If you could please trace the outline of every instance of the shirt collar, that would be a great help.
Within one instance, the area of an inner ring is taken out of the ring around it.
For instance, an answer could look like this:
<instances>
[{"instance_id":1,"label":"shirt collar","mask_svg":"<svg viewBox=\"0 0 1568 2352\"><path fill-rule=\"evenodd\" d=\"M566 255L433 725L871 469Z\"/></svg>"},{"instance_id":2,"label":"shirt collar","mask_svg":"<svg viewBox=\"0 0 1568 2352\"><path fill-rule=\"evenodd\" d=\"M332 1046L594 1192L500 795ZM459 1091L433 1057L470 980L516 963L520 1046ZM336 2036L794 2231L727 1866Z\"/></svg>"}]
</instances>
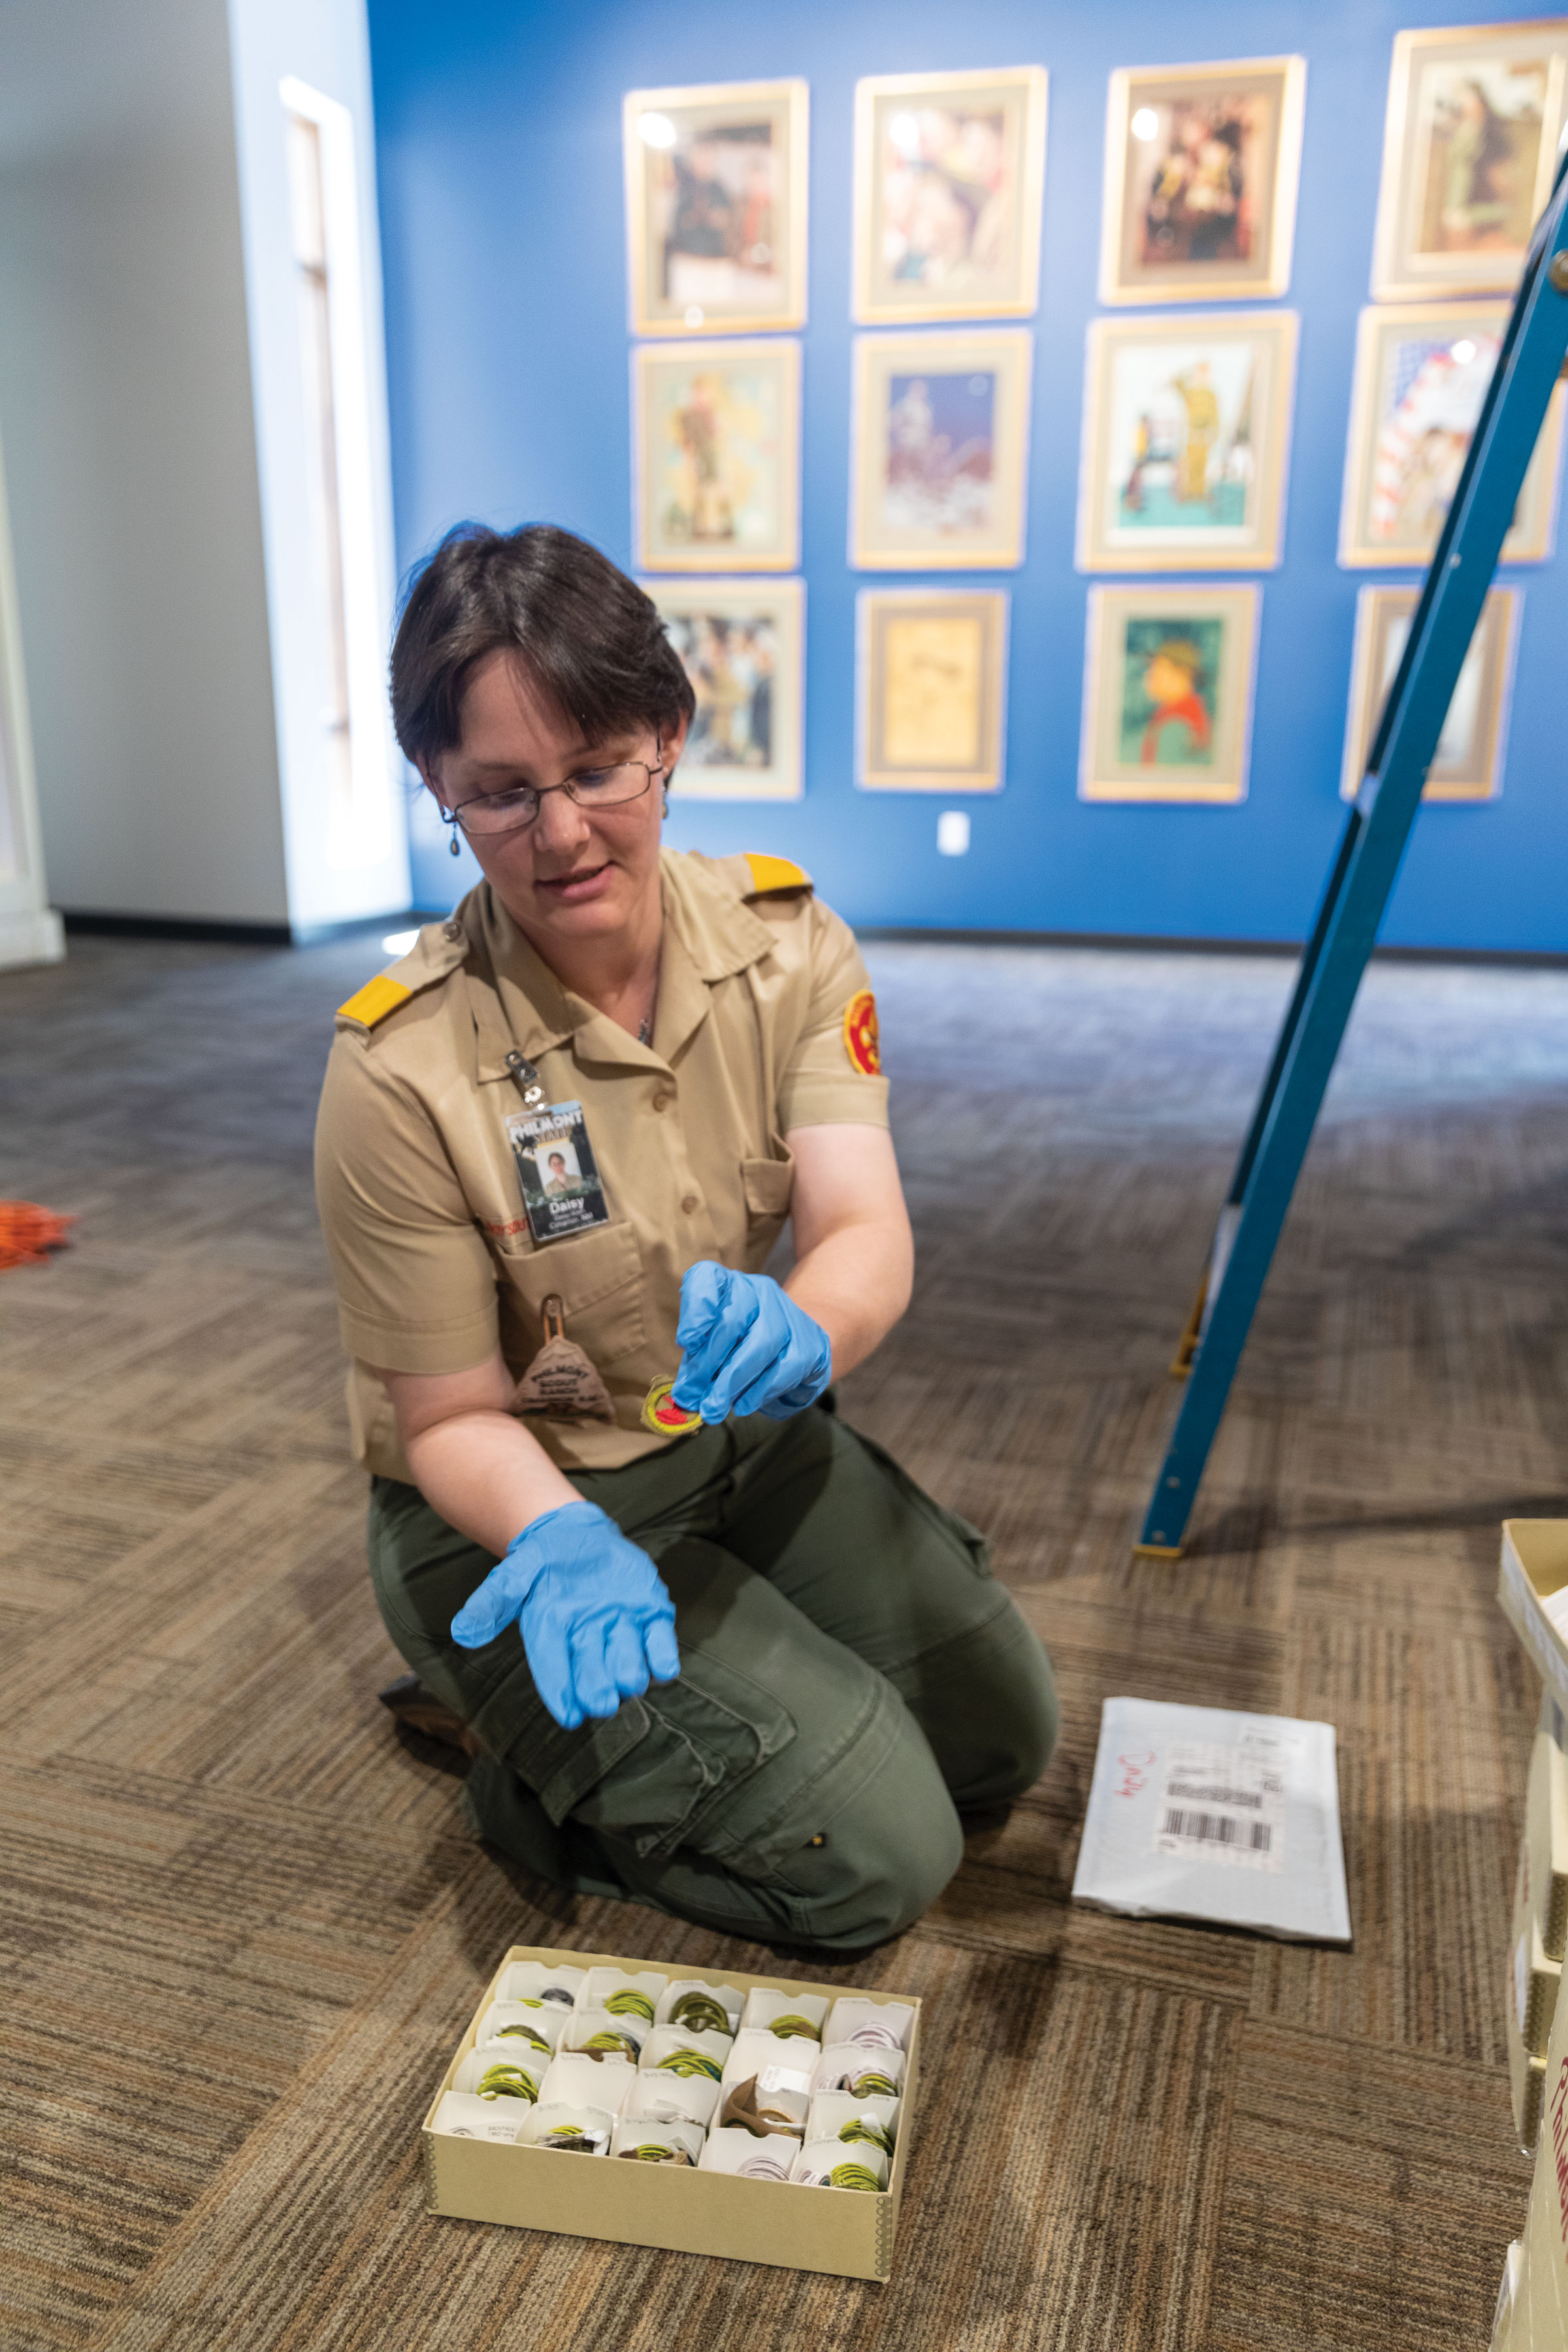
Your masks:
<instances>
[{"instance_id":1,"label":"shirt collar","mask_svg":"<svg viewBox=\"0 0 1568 2352\"><path fill-rule=\"evenodd\" d=\"M769 927L718 877L707 858L664 850L660 856L666 924L680 937L699 977L710 983L744 971L772 950L774 941Z\"/></svg>"},{"instance_id":2,"label":"shirt collar","mask_svg":"<svg viewBox=\"0 0 1568 2352\"><path fill-rule=\"evenodd\" d=\"M758 961L774 944L769 928L716 877L704 859L663 850L659 859L665 929L655 1040L660 1051L644 1045L564 985L533 948L487 882L475 889L458 914L488 970L469 968L469 997L477 1029L478 1076L480 1082L510 1076L505 1056L517 1050L530 1061L575 1037L585 1060L663 1068L707 1017L709 987Z\"/></svg>"}]
</instances>

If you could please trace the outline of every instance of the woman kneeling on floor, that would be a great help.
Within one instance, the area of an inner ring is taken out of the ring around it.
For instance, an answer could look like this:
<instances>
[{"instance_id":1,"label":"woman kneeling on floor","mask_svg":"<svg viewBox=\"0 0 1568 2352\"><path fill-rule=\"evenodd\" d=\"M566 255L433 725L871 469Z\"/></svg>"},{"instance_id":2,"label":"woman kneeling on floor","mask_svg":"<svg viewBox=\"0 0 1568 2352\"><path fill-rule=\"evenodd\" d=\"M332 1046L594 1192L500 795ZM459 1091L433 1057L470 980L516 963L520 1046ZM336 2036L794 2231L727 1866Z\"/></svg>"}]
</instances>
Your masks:
<instances>
[{"instance_id":1,"label":"woman kneeling on floor","mask_svg":"<svg viewBox=\"0 0 1568 2352\"><path fill-rule=\"evenodd\" d=\"M913 1256L878 1058L875 1008L854 937L785 859L663 850L660 819L696 705L651 602L601 554L564 531L539 525L507 534L465 526L439 547L408 597L391 665L397 739L485 877L447 921L342 1008L318 1127L318 1193L340 1301L356 1452L371 1471L371 1570L387 1632L410 1667L412 1719L447 1723L472 1753L467 1802L480 1834L563 1887L634 1899L744 1938L857 1952L902 1929L937 1896L962 1858L961 1812L1012 1799L1040 1775L1054 1742L1057 1706L1046 1654L989 1570L984 1540L835 1414L830 1382L868 1356L907 1307ZM761 1271L787 1219L796 1256L782 1286Z\"/></svg>"}]
</instances>

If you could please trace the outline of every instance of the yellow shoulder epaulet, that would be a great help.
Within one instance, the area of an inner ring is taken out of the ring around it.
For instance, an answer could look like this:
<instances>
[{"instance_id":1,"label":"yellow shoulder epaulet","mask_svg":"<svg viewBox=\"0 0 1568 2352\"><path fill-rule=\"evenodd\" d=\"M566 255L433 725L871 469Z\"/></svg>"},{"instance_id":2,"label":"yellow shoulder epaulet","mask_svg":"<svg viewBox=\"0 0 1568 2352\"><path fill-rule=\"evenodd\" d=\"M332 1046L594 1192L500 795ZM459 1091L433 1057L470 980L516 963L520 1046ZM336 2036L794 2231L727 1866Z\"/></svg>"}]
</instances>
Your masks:
<instances>
[{"instance_id":1,"label":"yellow shoulder epaulet","mask_svg":"<svg viewBox=\"0 0 1568 2352\"><path fill-rule=\"evenodd\" d=\"M752 886L746 897L759 897L786 892L814 890L811 875L795 862L780 856L752 853L743 853L751 874Z\"/></svg>"},{"instance_id":2,"label":"yellow shoulder epaulet","mask_svg":"<svg viewBox=\"0 0 1568 2352\"><path fill-rule=\"evenodd\" d=\"M338 1008L338 1017L353 1021L367 1029L373 1028L412 997L414 991L384 972L374 977Z\"/></svg>"}]
</instances>

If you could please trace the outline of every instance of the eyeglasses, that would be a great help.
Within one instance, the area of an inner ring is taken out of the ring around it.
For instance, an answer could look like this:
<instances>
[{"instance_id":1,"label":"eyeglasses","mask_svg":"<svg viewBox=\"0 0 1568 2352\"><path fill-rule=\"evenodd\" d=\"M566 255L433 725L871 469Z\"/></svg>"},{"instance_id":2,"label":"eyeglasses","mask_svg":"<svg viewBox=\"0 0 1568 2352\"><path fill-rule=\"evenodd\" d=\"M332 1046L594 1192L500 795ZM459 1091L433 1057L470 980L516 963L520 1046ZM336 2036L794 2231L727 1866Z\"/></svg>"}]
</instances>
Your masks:
<instances>
[{"instance_id":1,"label":"eyeglasses","mask_svg":"<svg viewBox=\"0 0 1568 2352\"><path fill-rule=\"evenodd\" d=\"M477 796L455 808L441 807L442 822L470 835L490 835L528 827L536 822L543 798L550 793L563 792L576 804L593 811L626 804L647 794L656 776L664 776L661 740L657 746L660 757L653 763L632 761L584 772L558 785L542 788L524 786Z\"/></svg>"}]
</instances>

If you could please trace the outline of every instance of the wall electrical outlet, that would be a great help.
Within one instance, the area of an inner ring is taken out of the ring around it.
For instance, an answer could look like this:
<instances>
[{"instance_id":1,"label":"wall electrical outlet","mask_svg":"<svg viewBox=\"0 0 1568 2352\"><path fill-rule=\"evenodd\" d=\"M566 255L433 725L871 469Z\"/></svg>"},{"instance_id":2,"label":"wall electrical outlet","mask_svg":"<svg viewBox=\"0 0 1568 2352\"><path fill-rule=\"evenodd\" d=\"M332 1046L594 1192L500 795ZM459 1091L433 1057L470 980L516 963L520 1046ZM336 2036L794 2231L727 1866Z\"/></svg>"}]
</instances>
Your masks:
<instances>
[{"instance_id":1,"label":"wall electrical outlet","mask_svg":"<svg viewBox=\"0 0 1568 2352\"><path fill-rule=\"evenodd\" d=\"M949 856L958 856L968 853L971 842L971 822L969 814L963 811L945 811L939 814L937 828L937 846L940 854Z\"/></svg>"}]
</instances>

